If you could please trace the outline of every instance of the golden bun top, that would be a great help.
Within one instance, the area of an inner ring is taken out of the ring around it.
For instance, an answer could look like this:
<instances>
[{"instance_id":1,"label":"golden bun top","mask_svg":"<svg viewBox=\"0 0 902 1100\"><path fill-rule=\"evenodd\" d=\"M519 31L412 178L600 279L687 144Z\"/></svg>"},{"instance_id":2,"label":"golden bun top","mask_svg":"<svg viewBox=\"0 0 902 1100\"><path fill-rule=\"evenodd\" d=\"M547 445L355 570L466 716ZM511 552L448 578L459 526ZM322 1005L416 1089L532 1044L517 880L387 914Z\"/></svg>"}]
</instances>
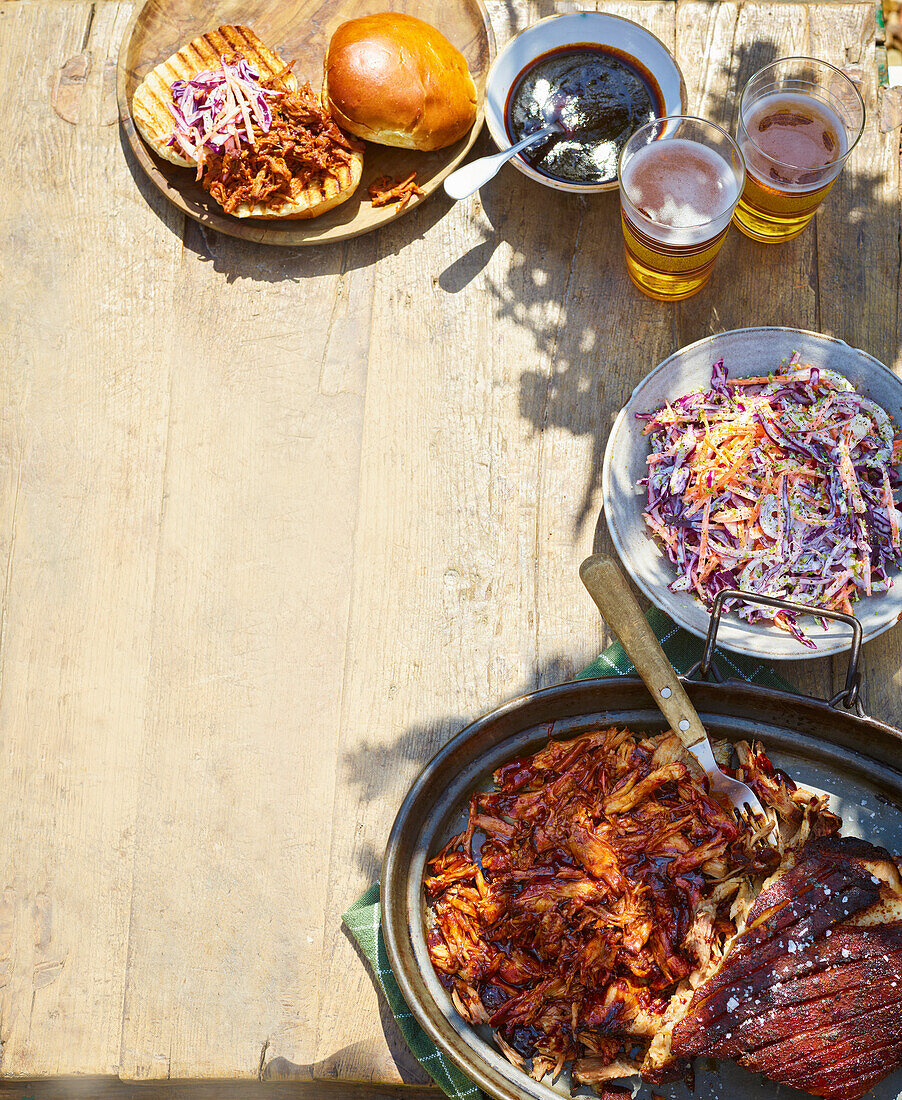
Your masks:
<instances>
[{"instance_id":1,"label":"golden bun top","mask_svg":"<svg viewBox=\"0 0 902 1100\"><path fill-rule=\"evenodd\" d=\"M331 39L324 62L323 100L340 128L374 143L429 151L449 146L465 135L475 121L477 110L476 91L464 56L436 28L418 18L400 13L384 12L352 20L340 25Z\"/></svg>"}]
</instances>

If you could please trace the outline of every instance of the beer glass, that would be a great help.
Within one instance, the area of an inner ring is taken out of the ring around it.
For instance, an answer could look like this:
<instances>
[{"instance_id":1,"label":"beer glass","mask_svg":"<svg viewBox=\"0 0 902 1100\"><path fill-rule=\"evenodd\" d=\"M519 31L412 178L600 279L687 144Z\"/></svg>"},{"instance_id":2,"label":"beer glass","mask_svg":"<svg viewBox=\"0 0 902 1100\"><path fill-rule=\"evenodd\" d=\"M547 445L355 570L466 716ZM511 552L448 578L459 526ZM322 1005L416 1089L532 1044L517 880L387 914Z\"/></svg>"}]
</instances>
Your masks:
<instances>
[{"instance_id":1,"label":"beer glass","mask_svg":"<svg viewBox=\"0 0 902 1100\"><path fill-rule=\"evenodd\" d=\"M618 174L627 271L635 285L648 296L663 301L681 300L694 294L708 281L745 181L743 158L731 136L714 123L687 116L667 116L644 125L631 136L621 152Z\"/></svg>"},{"instance_id":2,"label":"beer glass","mask_svg":"<svg viewBox=\"0 0 902 1100\"><path fill-rule=\"evenodd\" d=\"M779 243L796 237L812 219L862 134L865 116L864 103L854 83L839 70L825 62L803 57L781 59L755 73L745 86L740 101L737 140L746 162L746 184L734 216L735 225L746 235L764 243Z\"/></svg>"}]
</instances>

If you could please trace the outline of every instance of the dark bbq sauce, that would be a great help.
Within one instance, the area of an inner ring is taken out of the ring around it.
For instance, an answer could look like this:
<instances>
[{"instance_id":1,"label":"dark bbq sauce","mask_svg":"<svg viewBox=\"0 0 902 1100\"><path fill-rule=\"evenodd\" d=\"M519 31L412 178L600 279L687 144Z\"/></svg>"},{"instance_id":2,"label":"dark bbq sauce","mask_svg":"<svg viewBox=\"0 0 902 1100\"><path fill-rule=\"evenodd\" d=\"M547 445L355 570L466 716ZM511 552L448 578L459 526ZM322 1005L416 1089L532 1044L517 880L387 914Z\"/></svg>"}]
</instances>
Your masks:
<instances>
[{"instance_id":1,"label":"dark bbq sauce","mask_svg":"<svg viewBox=\"0 0 902 1100\"><path fill-rule=\"evenodd\" d=\"M566 130L522 151L520 155L536 170L552 178L576 183L600 183L616 181L619 153L630 135L643 124L665 113L662 93L651 74L635 59L611 47L588 43L567 45L547 52L530 63L513 82L505 108L505 124L512 144L549 124L544 111L547 105Z\"/></svg>"}]
</instances>

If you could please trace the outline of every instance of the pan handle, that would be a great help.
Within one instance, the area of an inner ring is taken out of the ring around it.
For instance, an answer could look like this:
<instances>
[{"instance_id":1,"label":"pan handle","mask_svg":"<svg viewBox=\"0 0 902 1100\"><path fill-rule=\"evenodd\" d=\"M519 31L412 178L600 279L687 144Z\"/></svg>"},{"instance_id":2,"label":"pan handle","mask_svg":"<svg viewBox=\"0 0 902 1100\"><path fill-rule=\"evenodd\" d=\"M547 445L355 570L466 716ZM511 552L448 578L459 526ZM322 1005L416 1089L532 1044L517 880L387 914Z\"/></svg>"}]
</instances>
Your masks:
<instances>
[{"instance_id":1,"label":"pan handle","mask_svg":"<svg viewBox=\"0 0 902 1100\"><path fill-rule=\"evenodd\" d=\"M804 615L814 614L842 622L851 628L853 634L845 688L830 700L830 705L836 707L840 704L848 709L863 713L859 699L860 683L859 660L862 641L862 629L857 617L842 612L818 609L773 597L755 594L733 589L723 589L716 595L713 606L703 654L697 668L699 675L705 677L713 670L713 655L724 602L733 599L785 610Z\"/></svg>"}]
</instances>

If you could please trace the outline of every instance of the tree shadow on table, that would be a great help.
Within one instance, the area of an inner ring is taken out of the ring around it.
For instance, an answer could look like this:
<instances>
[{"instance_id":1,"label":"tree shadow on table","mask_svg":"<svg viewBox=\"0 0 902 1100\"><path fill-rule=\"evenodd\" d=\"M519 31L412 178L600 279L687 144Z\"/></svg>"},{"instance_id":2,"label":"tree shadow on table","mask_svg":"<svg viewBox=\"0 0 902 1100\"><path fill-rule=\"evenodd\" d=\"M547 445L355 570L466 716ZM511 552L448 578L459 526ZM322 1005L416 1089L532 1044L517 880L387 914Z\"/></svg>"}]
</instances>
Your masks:
<instances>
[{"instance_id":1,"label":"tree shadow on table","mask_svg":"<svg viewBox=\"0 0 902 1100\"><path fill-rule=\"evenodd\" d=\"M628 281L623 258L618 193L576 197L538 186L509 166L479 194L485 218L480 240L445 268L436 282L444 293L462 294L477 285L491 298L493 317L518 332L516 356L525 363L519 374L519 413L538 436L562 432L591 442L584 483L571 487L576 501L573 520L574 535L597 516L604 449L613 420L640 379L674 350L717 331L760 325L780 325L830 333L892 365L900 349L899 312L900 210L886 188L883 173L863 156L844 170L816 220L798 239L776 247L760 244L731 229L707 287L683 303L659 303L645 297ZM765 38L739 47L722 74L728 87L740 89L752 74L781 55L777 43ZM705 114L734 133L739 96L721 95L706 100ZM508 254L502 265L495 255L502 249ZM504 356L503 344L491 354Z\"/></svg>"},{"instance_id":2,"label":"tree shadow on table","mask_svg":"<svg viewBox=\"0 0 902 1100\"><path fill-rule=\"evenodd\" d=\"M406 788L420 769L445 745L468 725L496 706L530 692L572 680L585 664L561 654L532 664L517 683L502 689L494 702L468 715L455 715L409 726L390 742L361 740L343 757L342 764L345 782L355 791L355 800L364 803L391 799L399 805ZM378 877L383 849L374 844L362 846L357 857L359 869L370 879Z\"/></svg>"}]
</instances>

